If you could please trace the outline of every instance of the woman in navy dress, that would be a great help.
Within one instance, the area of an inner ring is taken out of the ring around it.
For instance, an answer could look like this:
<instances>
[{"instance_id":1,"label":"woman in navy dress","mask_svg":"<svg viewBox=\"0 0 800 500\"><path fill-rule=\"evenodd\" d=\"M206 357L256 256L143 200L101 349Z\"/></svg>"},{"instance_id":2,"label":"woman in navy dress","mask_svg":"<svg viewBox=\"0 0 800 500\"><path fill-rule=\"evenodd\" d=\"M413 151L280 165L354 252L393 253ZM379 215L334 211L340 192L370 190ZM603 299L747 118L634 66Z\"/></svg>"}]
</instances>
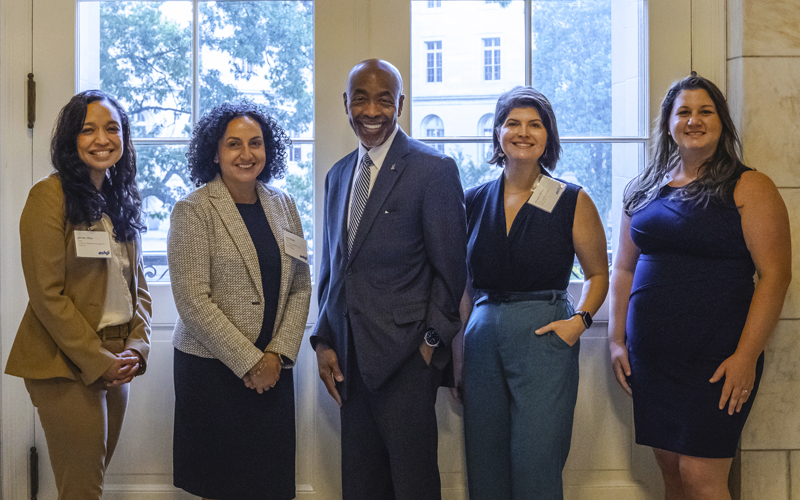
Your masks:
<instances>
[{"instance_id":1,"label":"woman in navy dress","mask_svg":"<svg viewBox=\"0 0 800 500\"><path fill-rule=\"evenodd\" d=\"M791 276L791 252L787 209L770 178L742 165L741 146L722 93L713 83L694 74L673 84L663 102L652 158L645 172L631 183L625 195L619 246L612 275L611 314L609 337L613 370L621 386L633 397L637 444L652 446L664 480L667 499L730 499L727 483L730 465L757 390L764 362L763 350L777 322Z\"/></svg>"},{"instance_id":2,"label":"woman in navy dress","mask_svg":"<svg viewBox=\"0 0 800 500\"><path fill-rule=\"evenodd\" d=\"M469 492L471 500L536 498L540 500L563 499L561 474L569 452L574 407L577 399L579 338L604 300L608 287L608 267L603 224L591 199L579 186L551 178L561 152L555 116L546 97L531 87L517 87L501 96L496 107L493 139L494 153L490 163L504 167L499 179L466 191L466 205L468 228L468 285L461 304L462 322L467 326L463 338L463 378L459 376L462 364L461 336L454 343L456 377L462 379ZM586 277L576 312L567 299L567 289L576 253Z\"/></svg>"}]
</instances>

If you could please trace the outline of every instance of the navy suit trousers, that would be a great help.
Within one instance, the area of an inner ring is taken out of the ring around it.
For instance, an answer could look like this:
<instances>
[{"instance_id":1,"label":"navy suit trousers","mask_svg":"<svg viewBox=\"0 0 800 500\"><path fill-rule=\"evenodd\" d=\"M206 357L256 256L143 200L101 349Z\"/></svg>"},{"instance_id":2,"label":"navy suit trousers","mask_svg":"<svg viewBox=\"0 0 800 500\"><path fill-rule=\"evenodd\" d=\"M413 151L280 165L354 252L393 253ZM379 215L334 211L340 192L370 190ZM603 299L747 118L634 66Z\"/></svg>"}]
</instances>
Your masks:
<instances>
[{"instance_id":1,"label":"navy suit trousers","mask_svg":"<svg viewBox=\"0 0 800 500\"><path fill-rule=\"evenodd\" d=\"M436 366L426 364L418 350L377 391L370 391L365 385L356 363L351 363L347 370L350 381L348 398L343 403L341 411L343 500L441 500L441 485L438 467L438 437L435 404L442 373Z\"/></svg>"}]
</instances>

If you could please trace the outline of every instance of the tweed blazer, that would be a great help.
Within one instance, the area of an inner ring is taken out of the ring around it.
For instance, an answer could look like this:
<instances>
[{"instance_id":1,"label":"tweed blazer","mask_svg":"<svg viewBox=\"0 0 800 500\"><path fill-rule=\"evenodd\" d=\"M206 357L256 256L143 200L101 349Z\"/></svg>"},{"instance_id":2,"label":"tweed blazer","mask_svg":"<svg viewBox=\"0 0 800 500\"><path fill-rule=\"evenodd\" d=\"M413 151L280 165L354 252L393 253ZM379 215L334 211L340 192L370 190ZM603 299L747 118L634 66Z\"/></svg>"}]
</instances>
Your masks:
<instances>
[{"instance_id":1,"label":"tweed blazer","mask_svg":"<svg viewBox=\"0 0 800 500\"><path fill-rule=\"evenodd\" d=\"M218 358L239 377L243 377L264 355L255 345L263 323L264 300L257 254L249 233L230 194L221 177L217 177L176 204L171 214L171 227L168 239L168 257L173 294L179 315L172 337L173 346L183 352L205 358ZM257 193L281 253L280 292L272 339L266 349L284 356L284 367L292 367L297 358L307 319L311 290L309 265L287 255L284 248L284 231L303 237L302 226L294 199L288 194L274 187L256 181Z\"/></svg>"},{"instance_id":2,"label":"tweed blazer","mask_svg":"<svg viewBox=\"0 0 800 500\"><path fill-rule=\"evenodd\" d=\"M104 231L102 222L76 226L65 220L63 190L57 173L38 181L31 189L20 222L22 264L29 301L11 350L5 369L7 374L34 379L58 378L80 379L87 385L96 381L113 363L115 355L101 346L101 340L96 331L102 317L108 276L107 259L77 257L74 230ZM124 348L138 351L146 363L150 347L151 300L144 277L140 240L126 242L132 273L130 289L134 314L128 325L130 334Z\"/></svg>"}]
</instances>

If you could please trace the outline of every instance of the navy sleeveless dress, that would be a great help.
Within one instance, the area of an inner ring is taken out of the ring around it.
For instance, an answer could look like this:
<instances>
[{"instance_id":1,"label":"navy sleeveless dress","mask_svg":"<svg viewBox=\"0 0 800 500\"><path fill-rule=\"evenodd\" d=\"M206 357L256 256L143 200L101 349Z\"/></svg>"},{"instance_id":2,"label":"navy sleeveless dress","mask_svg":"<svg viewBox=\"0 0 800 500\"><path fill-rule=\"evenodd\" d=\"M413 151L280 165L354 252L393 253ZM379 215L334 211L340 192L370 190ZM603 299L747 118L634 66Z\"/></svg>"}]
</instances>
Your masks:
<instances>
[{"instance_id":1,"label":"navy sleeveless dress","mask_svg":"<svg viewBox=\"0 0 800 500\"><path fill-rule=\"evenodd\" d=\"M713 458L733 458L744 425L756 395L763 367L763 352L758 361L755 385L741 412L728 415L727 408L720 410L719 403L724 380L712 384L708 382L721 363L735 352L746 320L754 290L755 266L745 243L740 216L730 191L725 203L710 202L706 208L671 196L678 188L664 186L658 198L631 217L631 237L641 252L635 271L626 328L632 375L629 380L633 391L634 417L637 443L690 456Z\"/></svg>"}]
</instances>

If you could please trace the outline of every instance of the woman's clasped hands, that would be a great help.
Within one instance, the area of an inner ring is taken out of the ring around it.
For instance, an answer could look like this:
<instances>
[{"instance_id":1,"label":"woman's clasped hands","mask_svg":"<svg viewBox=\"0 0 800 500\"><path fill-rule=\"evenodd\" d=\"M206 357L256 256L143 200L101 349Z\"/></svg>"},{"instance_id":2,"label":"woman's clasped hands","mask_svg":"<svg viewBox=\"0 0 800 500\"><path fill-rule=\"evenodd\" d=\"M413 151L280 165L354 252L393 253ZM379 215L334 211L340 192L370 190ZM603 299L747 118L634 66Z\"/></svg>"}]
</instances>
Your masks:
<instances>
[{"instance_id":1,"label":"woman's clasped hands","mask_svg":"<svg viewBox=\"0 0 800 500\"><path fill-rule=\"evenodd\" d=\"M130 349L124 351L115 355L114 363L104 373L101 378L106 386L119 386L130 382L136 375L141 367L142 361L140 354Z\"/></svg>"},{"instance_id":2,"label":"woman's clasped hands","mask_svg":"<svg viewBox=\"0 0 800 500\"><path fill-rule=\"evenodd\" d=\"M280 357L277 353L271 352L265 352L259 361L249 372L244 375L243 380L246 387L257 390L259 394L275 386L280 377L282 366Z\"/></svg>"}]
</instances>

